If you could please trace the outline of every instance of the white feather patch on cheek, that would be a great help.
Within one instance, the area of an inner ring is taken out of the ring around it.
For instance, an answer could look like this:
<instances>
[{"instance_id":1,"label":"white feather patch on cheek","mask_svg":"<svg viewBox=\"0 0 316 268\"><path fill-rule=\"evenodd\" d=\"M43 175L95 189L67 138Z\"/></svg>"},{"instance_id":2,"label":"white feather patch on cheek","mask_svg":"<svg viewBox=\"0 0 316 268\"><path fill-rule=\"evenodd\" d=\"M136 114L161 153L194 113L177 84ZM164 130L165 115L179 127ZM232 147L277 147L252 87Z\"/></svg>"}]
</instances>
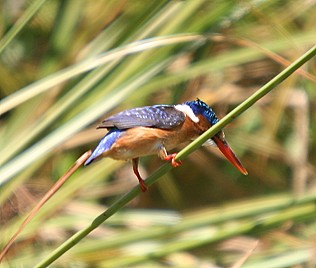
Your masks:
<instances>
[{"instance_id":1,"label":"white feather patch on cheek","mask_svg":"<svg viewBox=\"0 0 316 268\"><path fill-rule=\"evenodd\" d=\"M177 104L179 105L175 105L175 109L184 113L194 122L197 123L199 122L199 118L195 115L193 111L188 105L182 104Z\"/></svg>"}]
</instances>

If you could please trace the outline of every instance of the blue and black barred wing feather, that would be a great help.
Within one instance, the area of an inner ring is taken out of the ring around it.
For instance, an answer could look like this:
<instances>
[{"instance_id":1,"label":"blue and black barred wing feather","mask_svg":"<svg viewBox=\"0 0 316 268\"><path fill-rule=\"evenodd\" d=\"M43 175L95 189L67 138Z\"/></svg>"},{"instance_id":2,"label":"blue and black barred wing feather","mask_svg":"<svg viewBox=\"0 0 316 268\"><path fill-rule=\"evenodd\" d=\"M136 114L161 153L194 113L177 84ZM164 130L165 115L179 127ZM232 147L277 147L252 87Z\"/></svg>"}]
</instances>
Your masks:
<instances>
[{"instance_id":1,"label":"blue and black barred wing feather","mask_svg":"<svg viewBox=\"0 0 316 268\"><path fill-rule=\"evenodd\" d=\"M114 144L117 139L121 137L124 131L116 129L113 129L105 135L101 140L98 145L93 151L90 157L85 161L84 165L86 166L97 160L102 157L103 153L104 153L109 150L110 150L111 146Z\"/></svg>"},{"instance_id":2,"label":"blue and black barred wing feather","mask_svg":"<svg viewBox=\"0 0 316 268\"><path fill-rule=\"evenodd\" d=\"M107 118L97 127L100 128L108 128L127 129L135 127L152 127L166 129L170 129L175 127L183 123L185 119L185 114L182 112L176 109L174 105L157 105L153 106L149 106L141 107L123 111Z\"/></svg>"}]
</instances>

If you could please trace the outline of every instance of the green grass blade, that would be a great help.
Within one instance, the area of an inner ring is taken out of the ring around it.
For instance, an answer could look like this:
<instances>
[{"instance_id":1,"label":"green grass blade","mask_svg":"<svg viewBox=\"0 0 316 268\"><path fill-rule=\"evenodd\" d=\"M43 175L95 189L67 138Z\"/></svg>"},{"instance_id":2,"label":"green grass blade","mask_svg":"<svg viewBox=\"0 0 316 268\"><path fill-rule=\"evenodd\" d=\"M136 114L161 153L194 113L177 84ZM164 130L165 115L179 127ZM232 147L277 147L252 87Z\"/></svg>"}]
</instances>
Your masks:
<instances>
[{"instance_id":1,"label":"green grass blade","mask_svg":"<svg viewBox=\"0 0 316 268\"><path fill-rule=\"evenodd\" d=\"M19 33L23 28L32 18L35 14L42 6L47 0L33 0L30 5L23 14L18 20L6 34L0 41L0 55L3 51L10 43Z\"/></svg>"},{"instance_id":2,"label":"green grass blade","mask_svg":"<svg viewBox=\"0 0 316 268\"><path fill-rule=\"evenodd\" d=\"M201 41L206 39L201 35L179 34L178 35L153 38L135 42L109 52L93 59L90 59L59 71L47 77L21 89L13 94L3 99L0 108L0 114L4 113L14 108L24 102L48 90L53 87L78 75L93 69L106 63L119 58L123 58L124 56L143 51L163 46L173 45L183 43Z\"/></svg>"}]
</instances>

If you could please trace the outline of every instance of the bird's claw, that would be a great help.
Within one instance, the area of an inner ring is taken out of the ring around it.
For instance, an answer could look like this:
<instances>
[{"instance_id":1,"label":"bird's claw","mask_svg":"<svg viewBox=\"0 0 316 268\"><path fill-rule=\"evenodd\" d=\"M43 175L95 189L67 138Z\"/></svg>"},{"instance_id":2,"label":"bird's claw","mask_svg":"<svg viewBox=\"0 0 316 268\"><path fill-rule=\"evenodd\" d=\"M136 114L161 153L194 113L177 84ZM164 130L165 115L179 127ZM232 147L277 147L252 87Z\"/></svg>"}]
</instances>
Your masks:
<instances>
[{"instance_id":1,"label":"bird's claw","mask_svg":"<svg viewBox=\"0 0 316 268\"><path fill-rule=\"evenodd\" d=\"M145 183L143 179L139 179L138 177L139 181L139 185L142 192L146 192L148 189L148 188Z\"/></svg>"},{"instance_id":2,"label":"bird's claw","mask_svg":"<svg viewBox=\"0 0 316 268\"><path fill-rule=\"evenodd\" d=\"M181 165L182 163L182 161L180 160L176 161L175 158L177 154L175 153L168 155L164 158L164 160L169 161L171 161L171 163L173 167L177 167Z\"/></svg>"}]
</instances>

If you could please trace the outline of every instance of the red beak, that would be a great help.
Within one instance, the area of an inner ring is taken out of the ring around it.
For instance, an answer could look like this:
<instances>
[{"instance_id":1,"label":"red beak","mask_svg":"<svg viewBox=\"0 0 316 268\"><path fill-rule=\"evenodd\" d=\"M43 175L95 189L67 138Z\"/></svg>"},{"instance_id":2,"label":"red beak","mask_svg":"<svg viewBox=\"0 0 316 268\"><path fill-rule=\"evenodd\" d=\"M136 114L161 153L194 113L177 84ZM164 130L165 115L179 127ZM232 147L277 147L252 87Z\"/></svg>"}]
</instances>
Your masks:
<instances>
[{"instance_id":1,"label":"red beak","mask_svg":"<svg viewBox=\"0 0 316 268\"><path fill-rule=\"evenodd\" d=\"M248 175L248 173L246 169L234 153L225 139L223 140L218 137L219 136L215 136L212 138L218 147L219 149L224 155L239 171L245 175Z\"/></svg>"}]
</instances>

